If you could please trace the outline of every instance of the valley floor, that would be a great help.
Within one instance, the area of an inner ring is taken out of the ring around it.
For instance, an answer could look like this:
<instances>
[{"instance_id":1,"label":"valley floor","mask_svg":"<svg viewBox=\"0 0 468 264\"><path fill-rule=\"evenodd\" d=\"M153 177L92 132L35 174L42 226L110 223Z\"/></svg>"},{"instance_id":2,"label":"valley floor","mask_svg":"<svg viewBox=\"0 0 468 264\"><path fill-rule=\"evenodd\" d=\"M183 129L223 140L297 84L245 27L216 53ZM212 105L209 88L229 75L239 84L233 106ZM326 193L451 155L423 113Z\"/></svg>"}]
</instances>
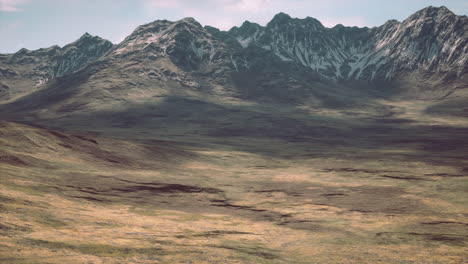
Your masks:
<instances>
[{"instance_id":1,"label":"valley floor","mask_svg":"<svg viewBox=\"0 0 468 264\"><path fill-rule=\"evenodd\" d=\"M66 132L13 122L0 121L0 263L325 263L468 263L468 180L468 122L467 118L431 115L424 112L427 106L423 102L381 101L384 108L375 110L328 110L303 107L299 110L281 109L256 111L247 116L234 110L227 115L209 117L227 121L209 131L192 120L183 120L181 124L154 122L155 126L141 125L87 127L66 123L41 123L48 126L67 127ZM271 111L275 118L267 118L264 114ZM242 123L236 118L239 114L245 117ZM207 126L215 121L206 118Z\"/></svg>"}]
</instances>

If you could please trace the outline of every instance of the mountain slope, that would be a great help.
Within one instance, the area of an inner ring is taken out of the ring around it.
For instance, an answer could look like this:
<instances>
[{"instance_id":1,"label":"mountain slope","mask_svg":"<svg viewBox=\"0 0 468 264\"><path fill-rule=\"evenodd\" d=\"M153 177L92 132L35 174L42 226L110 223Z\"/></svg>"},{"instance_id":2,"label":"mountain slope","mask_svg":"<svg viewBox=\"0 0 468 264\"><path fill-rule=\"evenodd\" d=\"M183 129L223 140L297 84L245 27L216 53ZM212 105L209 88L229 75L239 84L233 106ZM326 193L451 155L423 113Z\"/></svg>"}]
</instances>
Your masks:
<instances>
[{"instance_id":1,"label":"mountain slope","mask_svg":"<svg viewBox=\"0 0 468 264\"><path fill-rule=\"evenodd\" d=\"M23 49L13 54L4 54L0 55L0 87L2 87L0 94L0 99L8 99L25 92L29 92L37 87L44 85L50 80L56 78L72 73L88 65L92 62L104 55L112 49L113 45L112 43L99 37L86 33L74 42L61 48L58 46L31 51Z\"/></svg>"}]
</instances>

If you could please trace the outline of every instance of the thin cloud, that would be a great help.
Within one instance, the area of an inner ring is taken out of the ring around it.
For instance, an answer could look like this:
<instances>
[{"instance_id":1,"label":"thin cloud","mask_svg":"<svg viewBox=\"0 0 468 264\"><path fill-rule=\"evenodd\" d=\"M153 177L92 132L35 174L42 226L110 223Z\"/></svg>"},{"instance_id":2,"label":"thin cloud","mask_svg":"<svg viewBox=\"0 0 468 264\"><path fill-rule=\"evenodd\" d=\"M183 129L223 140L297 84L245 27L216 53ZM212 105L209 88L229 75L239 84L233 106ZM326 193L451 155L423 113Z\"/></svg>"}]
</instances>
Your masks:
<instances>
[{"instance_id":1,"label":"thin cloud","mask_svg":"<svg viewBox=\"0 0 468 264\"><path fill-rule=\"evenodd\" d=\"M18 7L26 2L27 1L23 0L0 0L0 12L15 12L22 11L21 8Z\"/></svg>"}]
</instances>

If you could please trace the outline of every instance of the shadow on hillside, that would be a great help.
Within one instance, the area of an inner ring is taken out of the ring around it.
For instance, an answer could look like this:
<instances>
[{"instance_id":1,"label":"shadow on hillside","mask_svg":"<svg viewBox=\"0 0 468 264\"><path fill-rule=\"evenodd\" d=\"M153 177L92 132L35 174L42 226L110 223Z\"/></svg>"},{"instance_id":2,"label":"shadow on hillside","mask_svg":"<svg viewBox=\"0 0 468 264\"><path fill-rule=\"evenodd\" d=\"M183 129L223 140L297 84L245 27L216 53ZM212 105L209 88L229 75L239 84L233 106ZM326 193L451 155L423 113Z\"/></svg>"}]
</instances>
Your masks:
<instances>
[{"instance_id":1,"label":"shadow on hillside","mask_svg":"<svg viewBox=\"0 0 468 264\"><path fill-rule=\"evenodd\" d=\"M268 107L260 105L244 106L223 105L197 100L173 96L168 97L156 104L146 104L132 105L121 111L102 111L91 114L73 114L61 119L40 121L47 126L74 131L88 131L101 132L108 135L150 142L150 140L165 140L188 144L200 149L224 149L244 151L269 157L298 158L305 156L314 157L333 156L337 157L350 155L365 156L376 159L383 158L425 160L447 162L447 157L455 163L459 163L468 154L468 128L462 127L420 125L417 120L394 118L390 111L387 115L381 113L377 116L334 117L312 114L296 109L277 107ZM393 154L384 154L386 150L395 152Z\"/></svg>"}]
</instances>

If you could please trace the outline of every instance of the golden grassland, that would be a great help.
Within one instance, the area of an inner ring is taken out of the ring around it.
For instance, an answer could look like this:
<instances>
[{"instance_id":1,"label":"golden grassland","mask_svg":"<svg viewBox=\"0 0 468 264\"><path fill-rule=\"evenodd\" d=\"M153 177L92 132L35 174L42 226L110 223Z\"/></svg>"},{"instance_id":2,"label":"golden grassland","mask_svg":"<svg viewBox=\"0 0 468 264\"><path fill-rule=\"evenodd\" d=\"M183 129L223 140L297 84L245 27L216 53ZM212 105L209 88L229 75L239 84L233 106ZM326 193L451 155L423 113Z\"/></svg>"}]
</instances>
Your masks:
<instances>
[{"instance_id":1,"label":"golden grassland","mask_svg":"<svg viewBox=\"0 0 468 264\"><path fill-rule=\"evenodd\" d=\"M100 136L83 133L66 133L9 122L0 122L0 263L297 263L466 263L468 239L468 180L467 140L449 127L464 128L463 119L441 120L439 125L450 126L442 131L423 131L431 143L417 138L392 138L391 142L401 142L383 147L361 146L363 139L355 132L356 143L340 145L317 142L292 142L287 140L252 138L226 138L224 143L217 143L207 137L194 138L199 144L168 141L132 141L129 133L127 141L108 134ZM436 138L448 144L457 136L456 146L443 151L432 149ZM411 111L419 111L417 106L400 102L392 104L409 109L400 118L414 118ZM421 124L439 121L420 119Z\"/></svg>"}]
</instances>

